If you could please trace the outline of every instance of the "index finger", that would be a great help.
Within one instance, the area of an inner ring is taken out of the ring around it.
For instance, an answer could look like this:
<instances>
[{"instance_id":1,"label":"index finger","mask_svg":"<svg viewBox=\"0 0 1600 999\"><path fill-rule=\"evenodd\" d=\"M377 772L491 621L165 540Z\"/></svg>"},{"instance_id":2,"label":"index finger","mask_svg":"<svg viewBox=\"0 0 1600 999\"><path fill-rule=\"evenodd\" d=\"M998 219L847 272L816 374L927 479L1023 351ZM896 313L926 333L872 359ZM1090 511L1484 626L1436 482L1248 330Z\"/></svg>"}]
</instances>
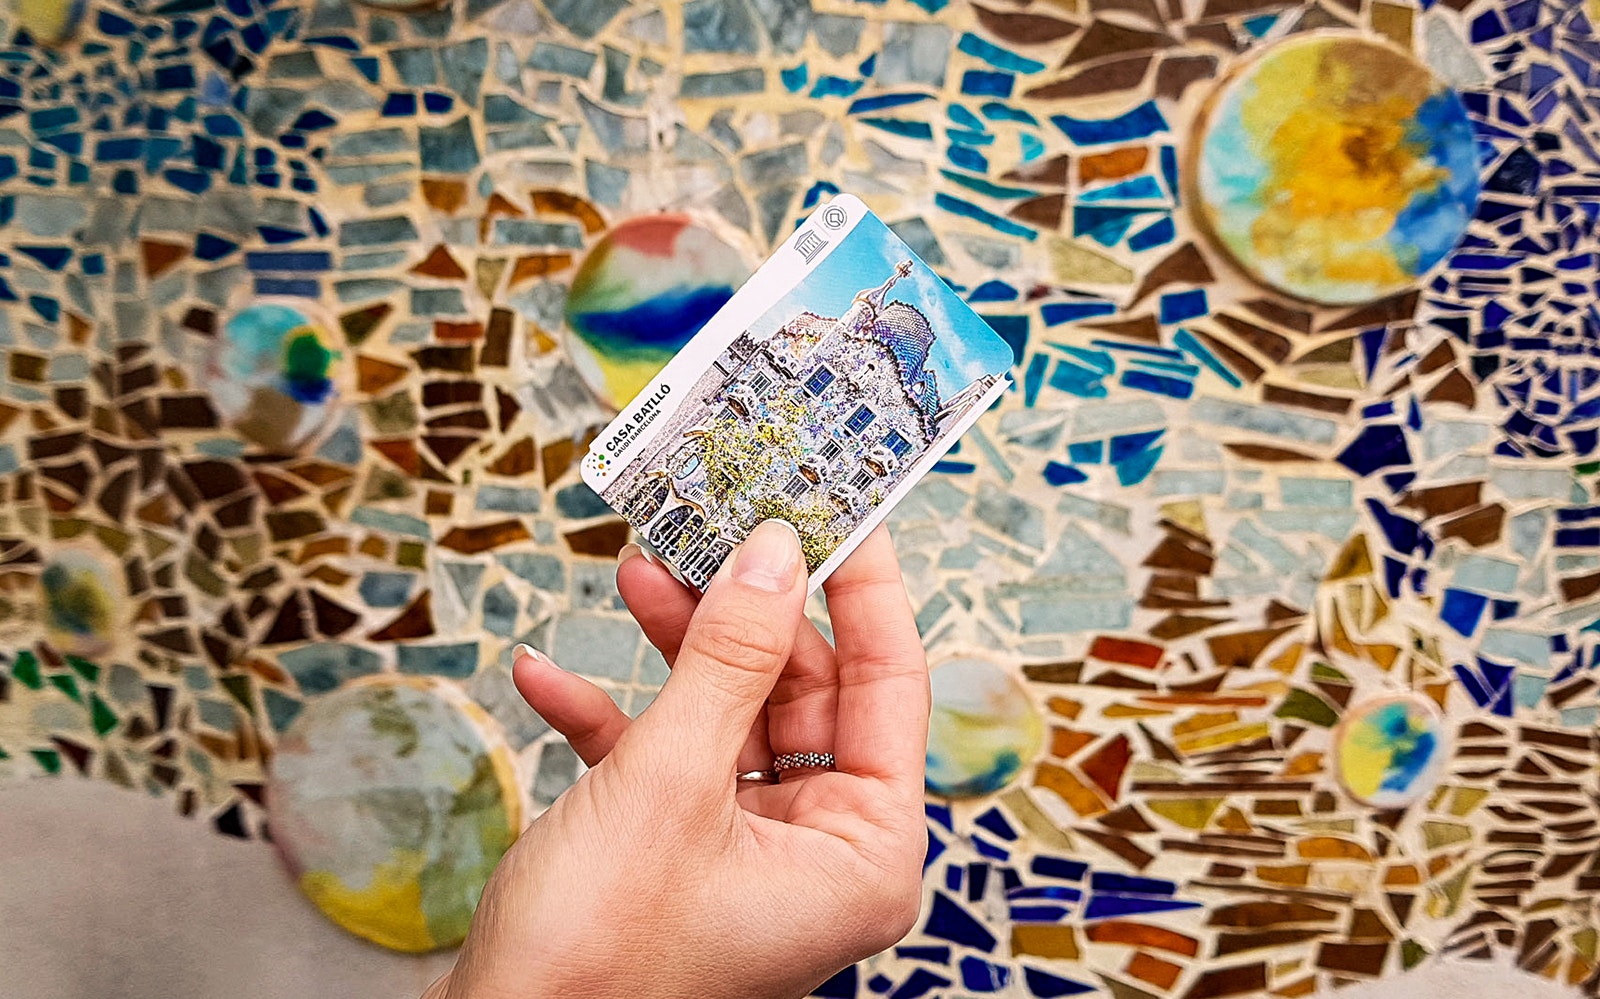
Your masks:
<instances>
[{"instance_id":1,"label":"index finger","mask_svg":"<svg viewBox=\"0 0 1600 999\"><path fill-rule=\"evenodd\" d=\"M923 783L931 696L926 658L887 528L879 525L823 584L834 632L839 678L838 717L834 751L837 768L843 772L882 779L920 795Z\"/></svg>"}]
</instances>

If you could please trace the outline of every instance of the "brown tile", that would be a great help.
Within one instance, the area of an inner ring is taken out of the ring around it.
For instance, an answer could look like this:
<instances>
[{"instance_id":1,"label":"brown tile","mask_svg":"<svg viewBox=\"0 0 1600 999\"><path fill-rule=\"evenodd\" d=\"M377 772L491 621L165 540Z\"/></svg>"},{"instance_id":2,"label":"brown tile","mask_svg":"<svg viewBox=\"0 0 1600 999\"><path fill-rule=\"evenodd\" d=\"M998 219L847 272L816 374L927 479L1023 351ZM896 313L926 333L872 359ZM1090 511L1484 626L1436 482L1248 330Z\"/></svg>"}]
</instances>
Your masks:
<instances>
[{"instance_id":1,"label":"brown tile","mask_svg":"<svg viewBox=\"0 0 1600 999\"><path fill-rule=\"evenodd\" d=\"M1194 243L1188 242L1175 249L1148 271L1129 304L1129 309L1154 292L1171 284L1202 285L1212 283L1215 279L1214 273Z\"/></svg>"},{"instance_id":2,"label":"brown tile","mask_svg":"<svg viewBox=\"0 0 1600 999\"><path fill-rule=\"evenodd\" d=\"M367 635L369 640L380 642L402 641L430 637L437 633L431 611L431 590L424 590L387 625Z\"/></svg>"},{"instance_id":3,"label":"brown tile","mask_svg":"<svg viewBox=\"0 0 1600 999\"><path fill-rule=\"evenodd\" d=\"M491 312L484 342L479 353L479 364L486 367L507 367L510 362L512 340L514 332L514 315L509 309L495 308Z\"/></svg>"},{"instance_id":4,"label":"brown tile","mask_svg":"<svg viewBox=\"0 0 1600 999\"><path fill-rule=\"evenodd\" d=\"M1126 974L1151 984L1164 991L1170 990L1184 970L1182 966L1150 955L1141 951L1132 955L1124 970Z\"/></svg>"},{"instance_id":5,"label":"brown tile","mask_svg":"<svg viewBox=\"0 0 1600 999\"><path fill-rule=\"evenodd\" d=\"M1402 508L1422 511L1425 517L1431 519L1477 506L1480 502L1483 483L1479 481L1472 481L1407 491L1396 505Z\"/></svg>"},{"instance_id":6,"label":"brown tile","mask_svg":"<svg viewBox=\"0 0 1600 999\"><path fill-rule=\"evenodd\" d=\"M1080 30L1080 26L1072 22L1043 14L1024 11L1008 11L996 10L973 4L972 9L982 27L989 33L1005 41L1023 45L1042 44L1070 36Z\"/></svg>"},{"instance_id":7,"label":"brown tile","mask_svg":"<svg viewBox=\"0 0 1600 999\"><path fill-rule=\"evenodd\" d=\"M478 438L474 436L461 436L437 434L424 434L421 442L439 461L444 467L448 467L460 459L465 452L477 442Z\"/></svg>"},{"instance_id":8,"label":"brown tile","mask_svg":"<svg viewBox=\"0 0 1600 999\"><path fill-rule=\"evenodd\" d=\"M1238 933L1219 933L1215 940L1212 957L1221 957L1263 949L1280 949L1326 936L1329 931L1320 929L1278 929L1258 932Z\"/></svg>"},{"instance_id":9,"label":"brown tile","mask_svg":"<svg viewBox=\"0 0 1600 999\"><path fill-rule=\"evenodd\" d=\"M1062 67L1076 65L1109 56L1158 51L1176 44L1171 37L1163 32L1126 27L1106 20L1096 19L1077 40L1063 62Z\"/></svg>"},{"instance_id":10,"label":"brown tile","mask_svg":"<svg viewBox=\"0 0 1600 999\"><path fill-rule=\"evenodd\" d=\"M43 382L47 373L48 357L14 350L9 353L9 367L10 377L16 381L35 384Z\"/></svg>"},{"instance_id":11,"label":"brown tile","mask_svg":"<svg viewBox=\"0 0 1600 999\"><path fill-rule=\"evenodd\" d=\"M605 220L595 206L582 197L557 189L536 189L531 192L532 205L536 212L566 215L579 221L586 234L592 235L606 229Z\"/></svg>"},{"instance_id":12,"label":"brown tile","mask_svg":"<svg viewBox=\"0 0 1600 999\"><path fill-rule=\"evenodd\" d=\"M163 429L208 429L220 426L220 418L208 396L195 394L191 395L161 396L158 400L157 406L158 420Z\"/></svg>"},{"instance_id":13,"label":"brown tile","mask_svg":"<svg viewBox=\"0 0 1600 999\"><path fill-rule=\"evenodd\" d=\"M1066 199L1065 195L1060 193L1043 195L1025 200L1008 210L1006 215L1045 229L1060 229Z\"/></svg>"},{"instance_id":14,"label":"brown tile","mask_svg":"<svg viewBox=\"0 0 1600 999\"><path fill-rule=\"evenodd\" d=\"M1187 957L1198 957L1200 943L1195 938L1164 927L1123 919L1114 919L1089 925L1085 930L1087 938L1094 943L1118 944L1159 949Z\"/></svg>"},{"instance_id":15,"label":"brown tile","mask_svg":"<svg viewBox=\"0 0 1600 999\"><path fill-rule=\"evenodd\" d=\"M1476 403L1476 390L1471 380L1458 370L1453 370L1429 390L1424 397L1425 402L1447 402L1454 403L1466 409L1472 409Z\"/></svg>"},{"instance_id":16,"label":"brown tile","mask_svg":"<svg viewBox=\"0 0 1600 999\"><path fill-rule=\"evenodd\" d=\"M462 554L475 554L491 550L520 541L529 540L531 536L522 520L513 519L469 527L454 527L438 541L438 545Z\"/></svg>"},{"instance_id":17,"label":"brown tile","mask_svg":"<svg viewBox=\"0 0 1600 999\"><path fill-rule=\"evenodd\" d=\"M1267 986L1266 966L1264 961L1252 964L1209 970L1200 975L1185 994L1185 999L1220 999L1224 997L1253 993L1264 990Z\"/></svg>"},{"instance_id":18,"label":"brown tile","mask_svg":"<svg viewBox=\"0 0 1600 999\"><path fill-rule=\"evenodd\" d=\"M1177 102L1191 85L1212 79L1216 75L1219 63L1215 56L1206 54L1183 55L1169 54L1164 57L1157 70L1155 85L1156 96Z\"/></svg>"},{"instance_id":19,"label":"brown tile","mask_svg":"<svg viewBox=\"0 0 1600 999\"><path fill-rule=\"evenodd\" d=\"M1012 954L1016 956L1026 955L1059 960L1077 960L1080 955L1075 928L1068 925L1014 923L1011 929Z\"/></svg>"},{"instance_id":20,"label":"brown tile","mask_svg":"<svg viewBox=\"0 0 1600 999\"><path fill-rule=\"evenodd\" d=\"M450 343L475 342L483 338L484 332L483 324L475 321L455 322L440 320L434 322L434 335L437 340Z\"/></svg>"},{"instance_id":21,"label":"brown tile","mask_svg":"<svg viewBox=\"0 0 1600 999\"><path fill-rule=\"evenodd\" d=\"M394 440L373 440L368 442L375 450L408 475L415 476L419 474L421 469L420 457L414 440L407 438Z\"/></svg>"},{"instance_id":22,"label":"brown tile","mask_svg":"<svg viewBox=\"0 0 1600 999\"><path fill-rule=\"evenodd\" d=\"M1122 778L1132 758L1130 744L1126 735L1119 734L1080 763L1081 770L1113 802L1118 801Z\"/></svg>"},{"instance_id":23,"label":"brown tile","mask_svg":"<svg viewBox=\"0 0 1600 999\"><path fill-rule=\"evenodd\" d=\"M1390 943L1374 943L1368 944L1325 942L1319 947L1316 958L1316 964L1320 969L1375 977L1381 973L1390 948Z\"/></svg>"},{"instance_id":24,"label":"brown tile","mask_svg":"<svg viewBox=\"0 0 1600 999\"><path fill-rule=\"evenodd\" d=\"M571 439L561 439L544 446L541 452L543 470L544 484L548 488L561 478L570 467L575 456L576 449Z\"/></svg>"},{"instance_id":25,"label":"brown tile","mask_svg":"<svg viewBox=\"0 0 1600 999\"><path fill-rule=\"evenodd\" d=\"M313 587L309 592L315 631L325 638L339 637L353 628L360 620L360 615L323 594Z\"/></svg>"},{"instance_id":26,"label":"brown tile","mask_svg":"<svg viewBox=\"0 0 1600 999\"><path fill-rule=\"evenodd\" d=\"M1145 168L1149 158L1149 150L1146 145L1123 147L1083 157L1078 161L1078 173L1079 183L1085 185L1102 180L1120 180L1137 174Z\"/></svg>"},{"instance_id":27,"label":"brown tile","mask_svg":"<svg viewBox=\"0 0 1600 999\"><path fill-rule=\"evenodd\" d=\"M140 245L143 268L146 278L151 279L159 278L180 262L189 256L190 249L187 244L171 243L152 240L141 240Z\"/></svg>"},{"instance_id":28,"label":"brown tile","mask_svg":"<svg viewBox=\"0 0 1600 999\"><path fill-rule=\"evenodd\" d=\"M1063 153L1032 163L1022 164L1002 175L1001 180L1019 183L1064 187L1068 186L1071 157L1067 154Z\"/></svg>"},{"instance_id":29,"label":"brown tile","mask_svg":"<svg viewBox=\"0 0 1600 999\"><path fill-rule=\"evenodd\" d=\"M513 443L487 467L487 471L496 475L515 478L529 474L535 470L537 462L537 455L534 442L531 437L523 437Z\"/></svg>"},{"instance_id":30,"label":"brown tile","mask_svg":"<svg viewBox=\"0 0 1600 999\"><path fill-rule=\"evenodd\" d=\"M509 284L513 288L526 281L564 270L573 264L573 256L569 253L539 253L520 257L513 263Z\"/></svg>"},{"instance_id":31,"label":"brown tile","mask_svg":"<svg viewBox=\"0 0 1600 999\"><path fill-rule=\"evenodd\" d=\"M614 559L628 540L630 527L622 520L608 520L593 526L564 534L563 539L574 554Z\"/></svg>"},{"instance_id":32,"label":"brown tile","mask_svg":"<svg viewBox=\"0 0 1600 999\"><path fill-rule=\"evenodd\" d=\"M1269 383L1263 387L1263 401L1277 405L1339 415L1347 414L1353 402L1347 397L1325 395Z\"/></svg>"},{"instance_id":33,"label":"brown tile","mask_svg":"<svg viewBox=\"0 0 1600 999\"><path fill-rule=\"evenodd\" d=\"M356 354L357 391L370 394L381 392L403 379L412 370L407 366L385 361L362 354Z\"/></svg>"},{"instance_id":34,"label":"brown tile","mask_svg":"<svg viewBox=\"0 0 1600 999\"><path fill-rule=\"evenodd\" d=\"M1145 315L1123 320L1081 324L1085 328L1108 333L1122 338L1158 344L1162 342L1159 324L1153 315Z\"/></svg>"},{"instance_id":35,"label":"brown tile","mask_svg":"<svg viewBox=\"0 0 1600 999\"><path fill-rule=\"evenodd\" d=\"M432 178L424 178L421 183L423 197L430 207L445 214L453 214L466 204L468 193L467 184L462 181Z\"/></svg>"},{"instance_id":36,"label":"brown tile","mask_svg":"<svg viewBox=\"0 0 1600 999\"><path fill-rule=\"evenodd\" d=\"M466 271L443 244L438 244L425 258L410 269L408 273L447 280L461 280L467 276Z\"/></svg>"},{"instance_id":37,"label":"brown tile","mask_svg":"<svg viewBox=\"0 0 1600 999\"><path fill-rule=\"evenodd\" d=\"M425 370L464 374L471 374L475 368L475 357L471 347L461 346L428 346L413 351L413 355L419 367Z\"/></svg>"},{"instance_id":38,"label":"brown tile","mask_svg":"<svg viewBox=\"0 0 1600 999\"><path fill-rule=\"evenodd\" d=\"M1478 510L1462 514L1441 523L1439 529L1441 538L1456 537L1476 547L1482 547L1495 543L1500 539L1507 511L1501 503L1495 503Z\"/></svg>"},{"instance_id":39,"label":"brown tile","mask_svg":"<svg viewBox=\"0 0 1600 999\"><path fill-rule=\"evenodd\" d=\"M1146 75L1152 60L1151 55L1137 55L1076 71L1069 76L1028 89L1023 96L1032 100L1050 100L1078 98L1121 92L1139 87Z\"/></svg>"},{"instance_id":40,"label":"brown tile","mask_svg":"<svg viewBox=\"0 0 1600 999\"><path fill-rule=\"evenodd\" d=\"M1242 303L1258 316L1279 326L1304 334L1311 334L1314 316L1310 311L1285 304L1271 298L1258 298Z\"/></svg>"}]
</instances>

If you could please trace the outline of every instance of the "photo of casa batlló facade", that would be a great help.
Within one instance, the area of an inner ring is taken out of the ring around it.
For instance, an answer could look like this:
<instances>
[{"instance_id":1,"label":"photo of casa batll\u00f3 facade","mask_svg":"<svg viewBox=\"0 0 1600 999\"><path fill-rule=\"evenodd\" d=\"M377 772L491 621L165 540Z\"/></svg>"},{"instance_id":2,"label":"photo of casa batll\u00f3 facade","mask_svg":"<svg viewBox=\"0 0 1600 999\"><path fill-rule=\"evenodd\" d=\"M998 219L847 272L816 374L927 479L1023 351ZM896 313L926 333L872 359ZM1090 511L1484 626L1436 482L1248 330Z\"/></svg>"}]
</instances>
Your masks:
<instances>
[{"instance_id":1,"label":"photo of casa batll\u00f3 facade","mask_svg":"<svg viewBox=\"0 0 1600 999\"><path fill-rule=\"evenodd\" d=\"M771 517L786 519L800 532L810 571L820 565L936 442L991 390L998 376L986 375L944 398L928 360L936 335L924 313L908 303L886 300L895 283L912 270L906 259L877 287L860 291L837 320L801 312L763 341L741 333L695 383L662 429L604 491L604 498L695 586L704 587L733 549L756 524Z\"/></svg>"}]
</instances>

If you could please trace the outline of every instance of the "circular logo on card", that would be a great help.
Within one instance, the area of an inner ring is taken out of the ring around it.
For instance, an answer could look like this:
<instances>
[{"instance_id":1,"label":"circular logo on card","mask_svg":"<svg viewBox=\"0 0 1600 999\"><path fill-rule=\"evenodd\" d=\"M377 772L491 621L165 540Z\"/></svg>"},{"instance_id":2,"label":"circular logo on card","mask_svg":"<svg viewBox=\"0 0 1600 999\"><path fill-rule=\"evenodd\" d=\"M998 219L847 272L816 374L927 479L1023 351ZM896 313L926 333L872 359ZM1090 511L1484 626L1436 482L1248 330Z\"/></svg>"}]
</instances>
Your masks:
<instances>
[{"instance_id":1,"label":"circular logo on card","mask_svg":"<svg viewBox=\"0 0 1600 999\"><path fill-rule=\"evenodd\" d=\"M821 222L830 229L841 229L848 223L848 214L846 210L836 205L831 205L824 208L821 214Z\"/></svg>"}]
</instances>

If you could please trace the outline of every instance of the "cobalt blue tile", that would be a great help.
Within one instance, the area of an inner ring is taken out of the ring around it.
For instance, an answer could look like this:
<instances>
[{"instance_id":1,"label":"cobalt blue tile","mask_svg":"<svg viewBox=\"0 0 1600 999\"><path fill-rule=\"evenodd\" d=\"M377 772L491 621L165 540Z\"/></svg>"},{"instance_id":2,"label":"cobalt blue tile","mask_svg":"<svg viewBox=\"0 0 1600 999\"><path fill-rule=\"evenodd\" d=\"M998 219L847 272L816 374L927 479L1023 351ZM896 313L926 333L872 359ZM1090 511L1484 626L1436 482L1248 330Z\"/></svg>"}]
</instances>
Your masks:
<instances>
[{"instance_id":1,"label":"cobalt blue tile","mask_svg":"<svg viewBox=\"0 0 1600 999\"><path fill-rule=\"evenodd\" d=\"M1053 486L1060 486L1074 484L1087 481L1088 475L1075 467L1051 459L1046 465L1042 473L1046 482Z\"/></svg>"},{"instance_id":2,"label":"cobalt blue tile","mask_svg":"<svg viewBox=\"0 0 1600 999\"><path fill-rule=\"evenodd\" d=\"M982 173L988 170L988 161L981 153L974 149L961 145L951 145L947 150L947 156L952 163L964 169Z\"/></svg>"},{"instance_id":3,"label":"cobalt blue tile","mask_svg":"<svg viewBox=\"0 0 1600 999\"><path fill-rule=\"evenodd\" d=\"M1209 310L1205 289L1194 289L1183 292L1163 294L1160 299L1160 323L1169 324L1182 322L1207 315Z\"/></svg>"},{"instance_id":4,"label":"cobalt blue tile","mask_svg":"<svg viewBox=\"0 0 1600 999\"><path fill-rule=\"evenodd\" d=\"M976 824L1004 840L1011 841L1017 839L1017 834L1010 824L997 808L990 808L975 820Z\"/></svg>"},{"instance_id":5,"label":"cobalt blue tile","mask_svg":"<svg viewBox=\"0 0 1600 999\"><path fill-rule=\"evenodd\" d=\"M1440 612L1441 619L1459 634L1465 637L1471 637L1477 629L1488 601L1486 596L1476 593L1451 587L1446 589L1443 603Z\"/></svg>"},{"instance_id":6,"label":"cobalt blue tile","mask_svg":"<svg viewBox=\"0 0 1600 999\"><path fill-rule=\"evenodd\" d=\"M1097 893L1092 895L1084 914L1085 921L1116 917L1182 910L1200 907L1200 903L1171 898L1142 895L1120 895L1108 893Z\"/></svg>"},{"instance_id":7,"label":"cobalt blue tile","mask_svg":"<svg viewBox=\"0 0 1600 999\"><path fill-rule=\"evenodd\" d=\"M424 109L430 113L445 113L451 110L454 104L454 99L448 95L432 91L428 91L423 94Z\"/></svg>"},{"instance_id":8,"label":"cobalt blue tile","mask_svg":"<svg viewBox=\"0 0 1600 999\"><path fill-rule=\"evenodd\" d=\"M1045 904L1015 904L1008 907L1009 918L1015 923L1054 923L1063 921L1071 915L1073 910L1070 906Z\"/></svg>"},{"instance_id":9,"label":"cobalt blue tile","mask_svg":"<svg viewBox=\"0 0 1600 999\"><path fill-rule=\"evenodd\" d=\"M1003 281L996 279L992 279L981 284L967 295L967 301L978 303L1015 301L1020 295L1015 288Z\"/></svg>"},{"instance_id":10,"label":"cobalt blue tile","mask_svg":"<svg viewBox=\"0 0 1600 999\"><path fill-rule=\"evenodd\" d=\"M1180 378L1176 378L1136 369L1123 371L1119 379L1122 386L1143 390L1181 400L1191 398L1194 388L1193 382Z\"/></svg>"},{"instance_id":11,"label":"cobalt blue tile","mask_svg":"<svg viewBox=\"0 0 1600 999\"><path fill-rule=\"evenodd\" d=\"M1164 452L1164 446L1157 446L1139 452L1121 461L1114 464L1119 483L1125 487L1131 487L1144 481L1155 468Z\"/></svg>"},{"instance_id":12,"label":"cobalt blue tile","mask_svg":"<svg viewBox=\"0 0 1600 999\"><path fill-rule=\"evenodd\" d=\"M1023 966L1023 974L1024 980L1031 994L1038 999L1055 999L1097 991L1096 987L1061 977L1039 969Z\"/></svg>"},{"instance_id":13,"label":"cobalt blue tile","mask_svg":"<svg viewBox=\"0 0 1600 999\"><path fill-rule=\"evenodd\" d=\"M833 75L824 75L817 78L808 96L813 98L834 97L853 97L864 85L865 81L860 79L847 79Z\"/></svg>"},{"instance_id":14,"label":"cobalt blue tile","mask_svg":"<svg viewBox=\"0 0 1600 999\"><path fill-rule=\"evenodd\" d=\"M923 932L930 936L970 947L986 953L993 952L997 942L996 938L966 910L943 893L935 889Z\"/></svg>"},{"instance_id":15,"label":"cobalt blue tile","mask_svg":"<svg viewBox=\"0 0 1600 999\"><path fill-rule=\"evenodd\" d=\"M1122 240L1136 219L1149 213L1150 209L1097 206L1081 206L1075 205L1073 209L1073 236L1088 236L1104 246L1113 247Z\"/></svg>"},{"instance_id":16,"label":"cobalt blue tile","mask_svg":"<svg viewBox=\"0 0 1600 999\"><path fill-rule=\"evenodd\" d=\"M1163 216L1154 223L1129 237L1128 246L1131 251L1138 252L1170 244L1177 236L1175 224L1170 216Z\"/></svg>"},{"instance_id":17,"label":"cobalt blue tile","mask_svg":"<svg viewBox=\"0 0 1600 999\"><path fill-rule=\"evenodd\" d=\"M321 283L313 279L284 279L259 277L255 279L254 286L256 294L266 296L282 296L311 298L315 299L321 296Z\"/></svg>"},{"instance_id":18,"label":"cobalt blue tile","mask_svg":"<svg viewBox=\"0 0 1600 999\"><path fill-rule=\"evenodd\" d=\"M1117 311L1114 303L1086 301L1083 302L1066 302L1048 303L1041 307L1041 317L1046 325L1053 326L1086 318L1111 315Z\"/></svg>"},{"instance_id":19,"label":"cobalt blue tile","mask_svg":"<svg viewBox=\"0 0 1600 999\"><path fill-rule=\"evenodd\" d=\"M893 985L892 981L882 974L875 975L867 984L870 990L877 993L887 993Z\"/></svg>"},{"instance_id":20,"label":"cobalt blue tile","mask_svg":"<svg viewBox=\"0 0 1600 999\"><path fill-rule=\"evenodd\" d=\"M951 980L938 975L926 969L918 968L913 971L906 981L889 994L889 999L918 999L935 989L951 984Z\"/></svg>"},{"instance_id":21,"label":"cobalt blue tile","mask_svg":"<svg viewBox=\"0 0 1600 999\"><path fill-rule=\"evenodd\" d=\"M786 90L792 93L797 93L804 88L808 80L808 66L803 62L792 68L785 68L780 70L780 79Z\"/></svg>"},{"instance_id":22,"label":"cobalt blue tile","mask_svg":"<svg viewBox=\"0 0 1600 999\"><path fill-rule=\"evenodd\" d=\"M925 815L949 831L953 831L953 816L949 806L931 802L927 802L924 807Z\"/></svg>"},{"instance_id":23,"label":"cobalt blue tile","mask_svg":"<svg viewBox=\"0 0 1600 999\"><path fill-rule=\"evenodd\" d=\"M1010 97L1015 83L1015 76L1011 73L969 70L964 73L961 84L962 93L974 96L988 96L1006 98Z\"/></svg>"},{"instance_id":24,"label":"cobalt blue tile","mask_svg":"<svg viewBox=\"0 0 1600 999\"><path fill-rule=\"evenodd\" d=\"M919 960L942 964L949 964L951 960L951 948L947 946L900 946L895 948L896 957L909 960Z\"/></svg>"},{"instance_id":25,"label":"cobalt blue tile","mask_svg":"<svg viewBox=\"0 0 1600 999\"><path fill-rule=\"evenodd\" d=\"M1087 146L1130 141L1150 136L1168 130L1167 122L1153 101L1149 101L1122 115L1106 119L1080 119L1065 115L1052 116L1051 121L1074 143Z\"/></svg>"},{"instance_id":26,"label":"cobalt blue tile","mask_svg":"<svg viewBox=\"0 0 1600 999\"><path fill-rule=\"evenodd\" d=\"M971 843L980 855L993 860L1003 862L1010 859L1009 851L995 844L990 843L984 838L975 834L970 837Z\"/></svg>"},{"instance_id":27,"label":"cobalt blue tile","mask_svg":"<svg viewBox=\"0 0 1600 999\"><path fill-rule=\"evenodd\" d=\"M953 892L960 892L965 882L966 868L957 864L951 864L946 868L945 875L946 888Z\"/></svg>"},{"instance_id":28,"label":"cobalt blue tile","mask_svg":"<svg viewBox=\"0 0 1600 999\"><path fill-rule=\"evenodd\" d=\"M1132 876L1114 872L1098 871L1091 875L1090 881L1091 889L1097 891L1165 895L1175 895L1176 885L1170 881Z\"/></svg>"},{"instance_id":29,"label":"cobalt blue tile","mask_svg":"<svg viewBox=\"0 0 1600 999\"><path fill-rule=\"evenodd\" d=\"M1148 449L1164 434L1165 430L1152 430L1135 433L1116 435L1111 438L1109 444L1109 461L1113 463L1121 463L1140 454ZM1125 888L1108 888L1108 890L1134 890ZM1094 884L1096 888L1104 887L1097 880Z\"/></svg>"},{"instance_id":30,"label":"cobalt blue tile","mask_svg":"<svg viewBox=\"0 0 1600 999\"><path fill-rule=\"evenodd\" d=\"M899 93L897 94L883 94L854 99L846 112L852 115L884 110L934 99L930 95L919 93Z\"/></svg>"},{"instance_id":31,"label":"cobalt blue tile","mask_svg":"<svg viewBox=\"0 0 1600 999\"><path fill-rule=\"evenodd\" d=\"M1412 460L1403 430L1398 425L1388 424L1366 426L1337 457L1338 461L1361 476L1367 476L1382 469L1399 465L1409 465Z\"/></svg>"},{"instance_id":32,"label":"cobalt blue tile","mask_svg":"<svg viewBox=\"0 0 1600 999\"><path fill-rule=\"evenodd\" d=\"M971 991L988 993L997 991L1006 987L1010 980L1010 969L1002 965L991 963L974 956L966 956L960 962L959 966L963 987Z\"/></svg>"},{"instance_id":33,"label":"cobalt blue tile","mask_svg":"<svg viewBox=\"0 0 1600 999\"><path fill-rule=\"evenodd\" d=\"M31 258L47 269L53 271L59 271L71 258L73 251L68 247L36 246L16 246L17 252Z\"/></svg>"}]
</instances>

